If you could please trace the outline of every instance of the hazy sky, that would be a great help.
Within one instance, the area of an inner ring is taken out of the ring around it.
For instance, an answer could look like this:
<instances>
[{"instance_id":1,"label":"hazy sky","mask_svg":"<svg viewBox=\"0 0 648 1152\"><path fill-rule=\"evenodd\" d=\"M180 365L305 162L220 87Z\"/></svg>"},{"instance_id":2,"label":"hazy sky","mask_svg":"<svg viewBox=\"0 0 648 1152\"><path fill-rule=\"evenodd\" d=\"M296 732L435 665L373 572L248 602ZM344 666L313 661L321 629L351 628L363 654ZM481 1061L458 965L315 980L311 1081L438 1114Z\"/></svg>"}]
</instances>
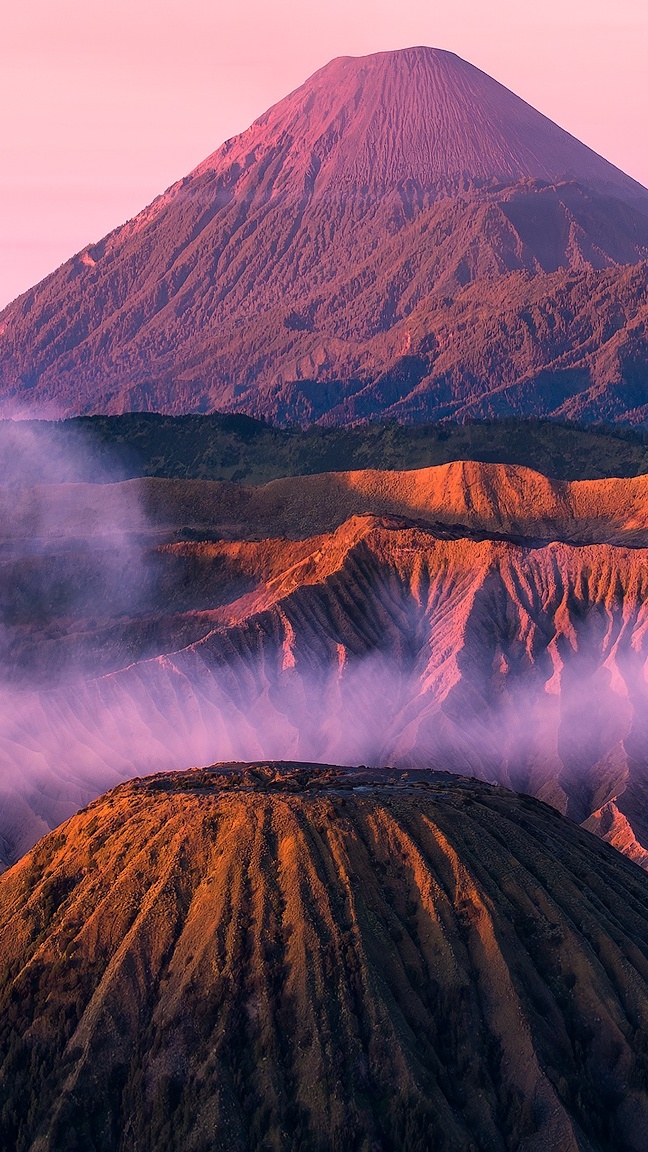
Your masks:
<instances>
[{"instance_id":1,"label":"hazy sky","mask_svg":"<svg viewBox=\"0 0 648 1152\"><path fill-rule=\"evenodd\" d=\"M648 79L648 4L641 0L417 0L179 0L21 0L4 6L0 44L0 307L78 250L134 214L157 194L332 57L423 44L452 50L485 70L633 176L648 185Z\"/></svg>"}]
</instances>

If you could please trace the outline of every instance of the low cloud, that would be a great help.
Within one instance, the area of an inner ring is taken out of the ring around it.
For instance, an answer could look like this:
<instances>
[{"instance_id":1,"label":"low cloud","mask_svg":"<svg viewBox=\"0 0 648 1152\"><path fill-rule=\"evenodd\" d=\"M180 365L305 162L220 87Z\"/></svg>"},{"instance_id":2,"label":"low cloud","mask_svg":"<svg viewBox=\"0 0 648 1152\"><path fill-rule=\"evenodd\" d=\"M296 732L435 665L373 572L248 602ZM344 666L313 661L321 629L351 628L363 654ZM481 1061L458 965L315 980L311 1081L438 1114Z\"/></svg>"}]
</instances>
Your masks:
<instances>
[{"instance_id":1,"label":"low cloud","mask_svg":"<svg viewBox=\"0 0 648 1152\"><path fill-rule=\"evenodd\" d=\"M129 629L159 607L155 568L151 563L152 534L134 484L113 486L103 458L100 475L103 496L73 478L93 471L93 443L84 437L62 443L54 429L36 439L27 425L12 429L12 451L4 450L4 482L0 488L2 524L2 579L0 599L0 859L12 860L46 830L101 792L130 776L227 760L292 759L319 762L437 768L476 776L538 795L580 820L622 790L626 777L644 763L648 743L645 627L640 604L630 611L621 590L602 604L560 600L562 617L546 590L531 644L520 644L521 625L500 602L484 601L460 629L442 603L432 607L399 590L392 631L373 620L359 652L344 646L334 618L313 600L311 627L272 610L229 630L217 630L195 644L147 657L140 639L128 659Z\"/></svg>"}]
</instances>

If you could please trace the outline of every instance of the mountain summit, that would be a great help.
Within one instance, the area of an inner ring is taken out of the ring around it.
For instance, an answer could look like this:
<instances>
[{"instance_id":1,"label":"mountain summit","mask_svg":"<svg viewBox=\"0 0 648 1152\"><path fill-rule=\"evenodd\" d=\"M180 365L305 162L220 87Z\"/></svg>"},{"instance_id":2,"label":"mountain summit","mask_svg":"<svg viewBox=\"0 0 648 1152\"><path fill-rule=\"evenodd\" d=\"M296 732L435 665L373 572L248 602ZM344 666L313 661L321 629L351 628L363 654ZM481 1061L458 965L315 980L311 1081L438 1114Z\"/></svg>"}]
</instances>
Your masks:
<instances>
[{"instance_id":1,"label":"mountain summit","mask_svg":"<svg viewBox=\"0 0 648 1152\"><path fill-rule=\"evenodd\" d=\"M475 67L442 50L416 48L333 61L159 197L137 217L79 254L0 314L0 405L6 413L59 414L150 409L171 412L234 410L282 421L460 418L511 413L642 422L647 416L648 191Z\"/></svg>"},{"instance_id":2,"label":"mountain summit","mask_svg":"<svg viewBox=\"0 0 648 1152\"><path fill-rule=\"evenodd\" d=\"M478 186L535 179L551 183L574 180L648 211L648 191L486 74L454 54L425 46L359 57L342 57L332 61L261 117L246 132L227 142L194 171L193 177L238 166L247 183L257 183L256 164L271 165L272 192L321 197L339 192L364 196L415 187L424 194L451 195Z\"/></svg>"}]
</instances>

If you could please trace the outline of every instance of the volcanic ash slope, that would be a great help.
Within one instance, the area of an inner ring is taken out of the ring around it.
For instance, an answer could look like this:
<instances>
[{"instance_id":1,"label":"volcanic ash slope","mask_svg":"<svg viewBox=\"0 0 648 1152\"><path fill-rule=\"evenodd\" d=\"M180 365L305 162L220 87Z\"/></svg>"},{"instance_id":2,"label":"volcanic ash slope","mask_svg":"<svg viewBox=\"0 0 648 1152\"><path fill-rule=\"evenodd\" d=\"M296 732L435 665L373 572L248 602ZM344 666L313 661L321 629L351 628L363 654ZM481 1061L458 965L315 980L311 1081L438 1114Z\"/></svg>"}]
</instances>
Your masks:
<instances>
[{"instance_id":1,"label":"volcanic ash slope","mask_svg":"<svg viewBox=\"0 0 648 1152\"><path fill-rule=\"evenodd\" d=\"M4 967L0 997L0 1146L26 1152L92 1147L98 1152L181 1152L226 1147L236 1152L358 1149L520 1152L644 1152L648 1117L648 878L642 870L540 802L472 781L426 773L373 775L367 771L268 764L225 766L133 781L116 789L49 836L0 880L0 946Z\"/></svg>"},{"instance_id":2,"label":"volcanic ash slope","mask_svg":"<svg viewBox=\"0 0 648 1152\"><path fill-rule=\"evenodd\" d=\"M144 481L153 528L174 535L175 526L200 538L160 544L152 553L159 568L158 602L124 622L121 602L114 621L58 621L29 631L20 620L10 635L14 680L28 673L26 684L7 701L0 731L0 755L3 766L2 857L9 864L49 828L103 791L137 772L184 768L225 758L252 760L262 757L439 768L466 773L538 796L597 831L644 865L648 860L648 824L646 820L648 584L645 479L558 484L525 469L459 464L411 473L354 473L278 481L259 489L196 482ZM109 669L50 687L33 688L34 669L53 666L69 646L88 642L98 646ZM77 485L79 515L101 523L101 504L116 497L106 486ZM40 570L37 556L11 578L22 591ZM274 523L285 536L271 540L262 538ZM310 523L322 534L306 538Z\"/></svg>"}]
</instances>

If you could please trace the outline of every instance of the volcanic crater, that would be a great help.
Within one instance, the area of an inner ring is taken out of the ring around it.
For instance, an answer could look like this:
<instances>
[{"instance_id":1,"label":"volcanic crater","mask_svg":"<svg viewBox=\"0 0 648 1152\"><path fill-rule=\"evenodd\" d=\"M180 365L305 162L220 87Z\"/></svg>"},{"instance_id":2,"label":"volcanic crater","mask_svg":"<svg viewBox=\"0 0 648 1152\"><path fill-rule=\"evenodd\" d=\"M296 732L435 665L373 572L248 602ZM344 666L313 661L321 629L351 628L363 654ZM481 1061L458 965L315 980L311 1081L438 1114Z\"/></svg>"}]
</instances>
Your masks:
<instances>
[{"instance_id":1,"label":"volcanic crater","mask_svg":"<svg viewBox=\"0 0 648 1152\"><path fill-rule=\"evenodd\" d=\"M141 771L179 769L225 757L252 760L261 756L455 770L539 796L602 835L642 864L648 863L648 826L645 819L647 586L646 478L559 483L520 467L459 462L410 472L358 472L287 478L256 488L227 483L151 479L114 484L66 484L12 491L3 522L4 705L0 750L4 766L0 859L10 864L41 835L105 789Z\"/></svg>"}]
</instances>

